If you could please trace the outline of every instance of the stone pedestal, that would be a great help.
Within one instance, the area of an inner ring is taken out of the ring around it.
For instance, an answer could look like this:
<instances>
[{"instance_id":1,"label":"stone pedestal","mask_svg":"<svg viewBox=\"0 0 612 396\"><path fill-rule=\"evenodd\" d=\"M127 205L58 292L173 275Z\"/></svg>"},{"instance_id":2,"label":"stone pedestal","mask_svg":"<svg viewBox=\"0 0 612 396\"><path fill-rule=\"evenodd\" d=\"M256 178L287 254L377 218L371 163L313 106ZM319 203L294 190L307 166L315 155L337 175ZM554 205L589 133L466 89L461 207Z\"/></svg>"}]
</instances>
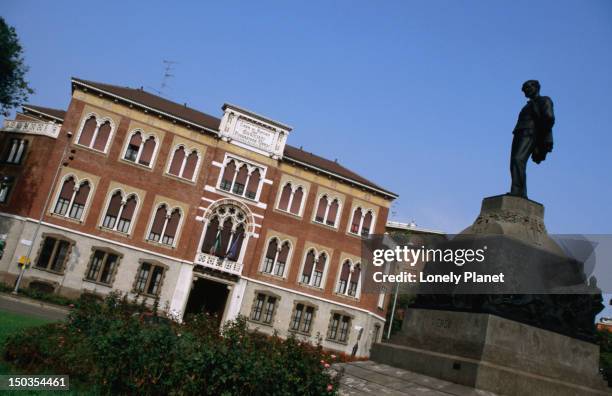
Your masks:
<instances>
[{"instance_id":1,"label":"stone pedestal","mask_svg":"<svg viewBox=\"0 0 612 396\"><path fill-rule=\"evenodd\" d=\"M419 309L411 309L407 313L400 332L392 337L388 343L374 344L371 353L371 359L377 362L391 365L460 384L505 395L612 395L598 370L599 347L594 344L538 328L488 314Z\"/></svg>"}]
</instances>

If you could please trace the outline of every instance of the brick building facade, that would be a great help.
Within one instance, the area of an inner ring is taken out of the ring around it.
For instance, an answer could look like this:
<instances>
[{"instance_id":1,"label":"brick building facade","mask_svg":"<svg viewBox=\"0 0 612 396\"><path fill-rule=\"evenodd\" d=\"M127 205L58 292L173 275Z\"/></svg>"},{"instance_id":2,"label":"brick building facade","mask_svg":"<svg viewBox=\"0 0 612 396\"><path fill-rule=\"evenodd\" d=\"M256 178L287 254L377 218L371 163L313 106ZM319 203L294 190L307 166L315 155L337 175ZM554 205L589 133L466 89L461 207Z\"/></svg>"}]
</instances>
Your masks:
<instances>
[{"instance_id":1,"label":"brick building facade","mask_svg":"<svg viewBox=\"0 0 612 396\"><path fill-rule=\"evenodd\" d=\"M1 172L0 207L0 233L6 237L6 250L0 262L0 280L13 284L19 274L18 259L23 256L31 257L31 267L24 272L23 285L47 289L71 297L85 292L103 296L112 290L137 294L151 302L155 297L175 315L204 310L226 320L241 314L248 318L250 326L266 333L293 334L313 342L320 334L325 348L350 353L356 345L358 355L367 356L372 341L381 337L385 314L385 296L361 293L361 243L370 233L384 233L389 205L397 196L338 164L286 144L291 127L233 105L224 104L221 120L143 91L73 78L71 103L66 111L26 105L14 120L5 120L0 137Z\"/></svg>"}]
</instances>

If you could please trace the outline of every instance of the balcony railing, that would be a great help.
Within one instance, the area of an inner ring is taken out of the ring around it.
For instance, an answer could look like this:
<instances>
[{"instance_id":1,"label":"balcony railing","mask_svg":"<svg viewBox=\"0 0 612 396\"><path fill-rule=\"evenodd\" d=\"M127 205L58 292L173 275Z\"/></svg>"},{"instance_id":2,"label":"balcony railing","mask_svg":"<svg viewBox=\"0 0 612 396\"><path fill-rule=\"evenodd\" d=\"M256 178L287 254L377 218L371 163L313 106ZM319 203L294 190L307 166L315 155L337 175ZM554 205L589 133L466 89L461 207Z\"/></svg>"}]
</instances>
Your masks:
<instances>
[{"instance_id":1,"label":"balcony railing","mask_svg":"<svg viewBox=\"0 0 612 396\"><path fill-rule=\"evenodd\" d=\"M241 275L243 265L241 262L237 262L222 258L217 257L209 254L203 253L198 253L195 258L194 262L198 265L236 275Z\"/></svg>"},{"instance_id":2,"label":"balcony railing","mask_svg":"<svg viewBox=\"0 0 612 396\"><path fill-rule=\"evenodd\" d=\"M38 135L47 136L53 138L57 138L61 129L61 125L50 122L34 121L27 121L7 120L5 119L1 130L5 132L14 132Z\"/></svg>"}]
</instances>

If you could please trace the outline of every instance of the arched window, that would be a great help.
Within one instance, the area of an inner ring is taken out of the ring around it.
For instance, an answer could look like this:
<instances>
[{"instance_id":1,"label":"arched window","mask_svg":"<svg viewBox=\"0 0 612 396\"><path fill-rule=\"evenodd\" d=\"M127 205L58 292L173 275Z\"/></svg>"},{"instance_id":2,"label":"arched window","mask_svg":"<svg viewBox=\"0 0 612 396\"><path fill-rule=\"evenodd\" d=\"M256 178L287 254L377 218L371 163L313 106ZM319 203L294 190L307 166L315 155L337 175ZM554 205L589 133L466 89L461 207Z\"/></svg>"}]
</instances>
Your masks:
<instances>
[{"instance_id":1,"label":"arched window","mask_svg":"<svg viewBox=\"0 0 612 396\"><path fill-rule=\"evenodd\" d=\"M77 184L74 177L70 176L64 181L54 208L53 213L63 216L67 216L74 219L81 220L87 200L89 196L91 188L90 184L87 180Z\"/></svg>"},{"instance_id":2,"label":"arched window","mask_svg":"<svg viewBox=\"0 0 612 396\"><path fill-rule=\"evenodd\" d=\"M326 253L322 251L318 256L314 249L310 249L306 255L301 278L301 282L308 285L316 287L322 287L322 281L327 263L328 257Z\"/></svg>"},{"instance_id":3,"label":"arched window","mask_svg":"<svg viewBox=\"0 0 612 396\"><path fill-rule=\"evenodd\" d=\"M169 174L189 180L193 181L195 176L196 170L199 160L199 153L195 150L187 151L184 146L179 146L174 152L168 171Z\"/></svg>"},{"instance_id":4,"label":"arched window","mask_svg":"<svg viewBox=\"0 0 612 396\"><path fill-rule=\"evenodd\" d=\"M324 194L319 200L315 217L315 221L324 224L335 227L339 216L340 202L338 198L331 198Z\"/></svg>"},{"instance_id":5,"label":"arched window","mask_svg":"<svg viewBox=\"0 0 612 396\"><path fill-rule=\"evenodd\" d=\"M111 197L103 220L102 227L112 230L127 234L129 233L132 222L136 209L138 201L135 194L128 196L126 200L123 199L123 195L121 191L116 191Z\"/></svg>"},{"instance_id":6,"label":"arched window","mask_svg":"<svg viewBox=\"0 0 612 396\"><path fill-rule=\"evenodd\" d=\"M263 181L263 169L254 165L248 164L233 158L227 158L218 183L219 189L253 200L257 199L258 192Z\"/></svg>"},{"instance_id":7,"label":"arched window","mask_svg":"<svg viewBox=\"0 0 612 396\"><path fill-rule=\"evenodd\" d=\"M302 201L304 194L302 186L293 186L291 182L286 183L281 192L281 196L279 200L278 209L297 215L299 216L302 205Z\"/></svg>"},{"instance_id":8,"label":"arched window","mask_svg":"<svg viewBox=\"0 0 612 396\"><path fill-rule=\"evenodd\" d=\"M232 261L239 261L242 246L246 232L246 216L242 210L236 206L230 204L223 205L215 209L208 222L202 244L201 252Z\"/></svg>"},{"instance_id":9,"label":"arched window","mask_svg":"<svg viewBox=\"0 0 612 396\"><path fill-rule=\"evenodd\" d=\"M291 246L288 240L282 243L276 238L272 238L269 243L264 259L263 268L264 273L272 274L280 277L284 276L286 264L289 256Z\"/></svg>"},{"instance_id":10,"label":"arched window","mask_svg":"<svg viewBox=\"0 0 612 396\"><path fill-rule=\"evenodd\" d=\"M160 204L155 213L147 239L154 242L160 242L165 245L174 246L176 236L181 217L181 212L179 208L174 208L173 210L169 210L165 204Z\"/></svg>"},{"instance_id":11,"label":"arched window","mask_svg":"<svg viewBox=\"0 0 612 396\"><path fill-rule=\"evenodd\" d=\"M359 207L357 207L353 212L352 220L349 231L354 234L359 235L366 237L369 235L373 224L374 215L372 210L365 210Z\"/></svg>"},{"instance_id":12,"label":"arched window","mask_svg":"<svg viewBox=\"0 0 612 396\"><path fill-rule=\"evenodd\" d=\"M361 266L359 263L353 264L348 258L342 265L337 289L337 293L353 297L357 297L359 289L360 281Z\"/></svg>"},{"instance_id":13,"label":"arched window","mask_svg":"<svg viewBox=\"0 0 612 396\"><path fill-rule=\"evenodd\" d=\"M77 143L101 152L106 152L107 147L111 136L113 127L109 120L98 120L95 115L92 114L87 118L83 124Z\"/></svg>"},{"instance_id":14,"label":"arched window","mask_svg":"<svg viewBox=\"0 0 612 396\"><path fill-rule=\"evenodd\" d=\"M131 136L123 158L128 161L134 162L145 166L150 167L157 144L154 136L144 136L140 131L136 131Z\"/></svg>"}]
</instances>

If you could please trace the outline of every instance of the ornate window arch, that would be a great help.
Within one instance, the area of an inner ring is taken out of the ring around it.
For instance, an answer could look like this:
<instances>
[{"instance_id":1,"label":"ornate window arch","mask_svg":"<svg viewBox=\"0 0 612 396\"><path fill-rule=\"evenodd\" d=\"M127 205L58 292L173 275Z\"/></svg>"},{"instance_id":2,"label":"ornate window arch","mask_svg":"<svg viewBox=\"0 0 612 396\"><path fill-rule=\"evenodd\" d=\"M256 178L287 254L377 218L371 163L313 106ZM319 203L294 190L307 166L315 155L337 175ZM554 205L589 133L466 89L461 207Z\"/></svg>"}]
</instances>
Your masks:
<instances>
[{"instance_id":1,"label":"ornate window arch","mask_svg":"<svg viewBox=\"0 0 612 396\"><path fill-rule=\"evenodd\" d=\"M340 270L336 292L343 295L358 298L361 290L361 263L352 261L351 259L345 259L340 268Z\"/></svg>"},{"instance_id":2,"label":"ornate window arch","mask_svg":"<svg viewBox=\"0 0 612 396\"><path fill-rule=\"evenodd\" d=\"M112 191L108 199L104 216L100 227L125 234L130 234L133 226L134 220L140 199L136 193L125 193L120 187Z\"/></svg>"},{"instance_id":3,"label":"ornate window arch","mask_svg":"<svg viewBox=\"0 0 612 396\"><path fill-rule=\"evenodd\" d=\"M300 279L300 283L319 288L324 288L324 279L329 262L329 254L325 251L318 252L316 248L308 248L304 257Z\"/></svg>"},{"instance_id":4,"label":"ornate window arch","mask_svg":"<svg viewBox=\"0 0 612 396\"><path fill-rule=\"evenodd\" d=\"M258 200L265 175L266 167L255 165L246 161L230 156L226 156L218 182L217 188L229 192L233 194L253 200Z\"/></svg>"},{"instance_id":5,"label":"ornate window arch","mask_svg":"<svg viewBox=\"0 0 612 396\"><path fill-rule=\"evenodd\" d=\"M93 112L89 112L82 120L76 139L76 144L87 147L100 152L107 153L115 128L115 122L109 117L102 117Z\"/></svg>"},{"instance_id":6,"label":"ornate window arch","mask_svg":"<svg viewBox=\"0 0 612 396\"><path fill-rule=\"evenodd\" d=\"M179 207L172 208L167 203L161 203L156 206L152 218L147 236L147 240L153 242L157 242L168 246L175 247L177 243L179 230L183 220L183 210Z\"/></svg>"},{"instance_id":7,"label":"ornate window arch","mask_svg":"<svg viewBox=\"0 0 612 396\"><path fill-rule=\"evenodd\" d=\"M249 226L249 217L242 207L230 202L226 202L221 204L216 205L209 210L207 217L207 222L202 241L200 252L232 261L238 261Z\"/></svg>"},{"instance_id":8,"label":"ornate window arch","mask_svg":"<svg viewBox=\"0 0 612 396\"><path fill-rule=\"evenodd\" d=\"M61 187L59 188L54 201L53 213L57 215L71 218L82 222L85 209L89 202L92 195L93 185L87 178L80 180L73 174L67 174L61 179L60 183Z\"/></svg>"},{"instance_id":9,"label":"ornate window arch","mask_svg":"<svg viewBox=\"0 0 612 396\"><path fill-rule=\"evenodd\" d=\"M277 207L280 210L291 213L298 216L302 214L306 193L305 188L300 184L290 181L285 183L280 191L280 195Z\"/></svg>"},{"instance_id":10,"label":"ornate window arch","mask_svg":"<svg viewBox=\"0 0 612 396\"><path fill-rule=\"evenodd\" d=\"M159 139L154 133L147 133L139 128L132 131L128 134L125 146L122 152L122 159L128 161L136 163L147 167L152 168L155 159L159 148Z\"/></svg>"},{"instance_id":11,"label":"ornate window arch","mask_svg":"<svg viewBox=\"0 0 612 396\"><path fill-rule=\"evenodd\" d=\"M197 148L188 148L185 144L181 143L175 146L172 152L167 168L166 173L184 179L191 181L195 181L197 176L199 167L202 159L202 155Z\"/></svg>"},{"instance_id":12,"label":"ornate window arch","mask_svg":"<svg viewBox=\"0 0 612 396\"><path fill-rule=\"evenodd\" d=\"M336 228L338 225L342 207L342 202L340 198L323 192L319 197L317 201L317 208L314 212L314 221L323 224Z\"/></svg>"},{"instance_id":13,"label":"ornate window arch","mask_svg":"<svg viewBox=\"0 0 612 396\"><path fill-rule=\"evenodd\" d=\"M287 265L290 259L292 248L292 243L288 240L282 240L278 237L274 236L269 239L264 253L261 271L265 273L281 277L285 276Z\"/></svg>"},{"instance_id":14,"label":"ornate window arch","mask_svg":"<svg viewBox=\"0 0 612 396\"><path fill-rule=\"evenodd\" d=\"M375 214L374 209L364 208L358 205L353 211L349 225L349 233L366 237L372 233L374 228Z\"/></svg>"}]
</instances>

